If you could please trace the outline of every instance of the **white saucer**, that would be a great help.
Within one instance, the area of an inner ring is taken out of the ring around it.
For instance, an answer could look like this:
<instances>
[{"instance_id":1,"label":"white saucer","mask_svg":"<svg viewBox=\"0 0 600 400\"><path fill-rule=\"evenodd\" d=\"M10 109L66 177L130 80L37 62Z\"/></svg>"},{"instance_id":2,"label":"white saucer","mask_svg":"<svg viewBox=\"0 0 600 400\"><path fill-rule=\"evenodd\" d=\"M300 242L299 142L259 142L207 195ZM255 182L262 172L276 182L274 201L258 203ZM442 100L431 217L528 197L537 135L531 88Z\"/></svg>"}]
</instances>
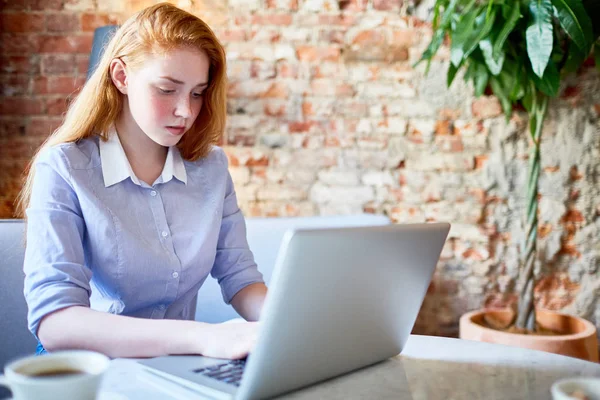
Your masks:
<instances>
[{"instance_id":1,"label":"white saucer","mask_svg":"<svg viewBox=\"0 0 600 400\"><path fill-rule=\"evenodd\" d=\"M575 391L579 390L585 394L589 400L600 400L600 378L582 377L567 378L556 381L551 387L551 391L553 400L573 400L577 398L570 395Z\"/></svg>"}]
</instances>

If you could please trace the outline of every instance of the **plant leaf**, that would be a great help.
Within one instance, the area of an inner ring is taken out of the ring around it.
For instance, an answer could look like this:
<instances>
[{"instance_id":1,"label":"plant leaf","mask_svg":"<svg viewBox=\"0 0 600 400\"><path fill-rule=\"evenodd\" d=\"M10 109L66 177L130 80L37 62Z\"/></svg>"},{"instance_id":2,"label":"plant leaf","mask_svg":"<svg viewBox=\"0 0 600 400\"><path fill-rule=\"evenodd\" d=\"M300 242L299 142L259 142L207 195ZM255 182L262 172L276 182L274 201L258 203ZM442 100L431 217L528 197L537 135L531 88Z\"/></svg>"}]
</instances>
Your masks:
<instances>
[{"instance_id":1,"label":"plant leaf","mask_svg":"<svg viewBox=\"0 0 600 400\"><path fill-rule=\"evenodd\" d=\"M447 73L447 87L449 88L451 85L458 71L460 66L454 66L451 62Z\"/></svg>"},{"instance_id":2,"label":"plant leaf","mask_svg":"<svg viewBox=\"0 0 600 400\"><path fill-rule=\"evenodd\" d=\"M451 0L441 16L441 22L438 23L439 7L441 3L436 3L435 16L433 25L435 30L432 40L420 58L413 66L414 69L421 61L428 60L427 68L426 69L426 75L429 69L431 60L441 45L445 36L445 33L458 2L458 0Z\"/></svg>"},{"instance_id":3,"label":"plant leaf","mask_svg":"<svg viewBox=\"0 0 600 400\"><path fill-rule=\"evenodd\" d=\"M497 57L494 57L493 52L493 47L490 38L487 38L479 42L479 46L483 54L486 64L490 71L493 75L497 75L501 72L503 65L505 56L505 52L498 53Z\"/></svg>"},{"instance_id":4,"label":"plant leaf","mask_svg":"<svg viewBox=\"0 0 600 400\"><path fill-rule=\"evenodd\" d=\"M509 15L493 46L493 50L494 58L497 59L499 54L503 47L505 42L512 31L516 25L518 21L521 16L519 4L519 1L518 1L511 5L511 10Z\"/></svg>"},{"instance_id":5,"label":"plant leaf","mask_svg":"<svg viewBox=\"0 0 600 400\"><path fill-rule=\"evenodd\" d=\"M596 68L597 68L600 73L600 44L599 46L597 42L596 45L594 47L594 56Z\"/></svg>"},{"instance_id":6,"label":"plant leaf","mask_svg":"<svg viewBox=\"0 0 600 400\"><path fill-rule=\"evenodd\" d=\"M496 9L490 13L484 11L477 17L479 29L474 30L473 34L465 45L465 51L464 58L468 57L477 47L480 41L488 35L491 31L493 27L495 21L496 13Z\"/></svg>"},{"instance_id":7,"label":"plant leaf","mask_svg":"<svg viewBox=\"0 0 600 400\"><path fill-rule=\"evenodd\" d=\"M552 16L552 7L551 0L532 0L529 6L530 11L532 15L532 20L526 31L527 52L534 72L538 77L542 77L549 61L553 45L553 29L551 20Z\"/></svg>"},{"instance_id":8,"label":"plant leaf","mask_svg":"<svg viewBox=\"0 0 600 400\"><path fill-rule=\"evenodd\" d=\"M556 66L554 62L550 61L546 69L542 78L539 78L535 73L531 75L536 87L542 92L547 95L551 97L555 97L558 95L560 80L560 75Z\"/></svg>"},{"instance_id":9,"label":"plant leaf","mask_svg":"<svg viewBox=\"0 0 600 400\"><path fill-rule=\"evenodd\" d=\"M572 45L569 47L569 51L566 62L563 68L567 72L576 72L581 66L585 60L586 56L580 48L576 46Z\"/></svg>"},{"instance_id":10,"label":"plant leaf","mask_svg":"<svg viewBox=\"0 0 600 400\"><path fill-rule=\"evenodd\" d=\"M465 56L465 44L469 38L469 37L473 35L473 26L480 10L472 10L463 16L458 24L457 23L458 30L454 32L451 37L451 43L450 60L453 65L458 66Z\"/></svg>"},{"instance_id":11,"label":"plant leaf","mask_svg":"<svg viewBox=\"0 0 600 400\"><path fill-rule=\"evenodd\" d=\"M475 96L480 97L484 92L488 84L489 78L489 73L486 67L482 64L476 63L475 66L475 75L473 79L475 91Z\"/></svg>"},{"instance_id":12,"label":"plant leaf","mask_svg":"<svg viewBox=\"0 0 600 400\"><path fill-rule=\"evenodd\" d=\"M582 0L551 0L555 8L555 15L562 27L580 50L587 56L589 54L594 39L593 36L592 24L581 1Z\"/></svg>"},{"instance_id":13,"label":"plant leaf","mask_svg":"<svg viewBox=\"0 0 600 400\"><path fill-rule=\"evenodd\" d=\"M582 3L587 15L589 16L592 22L592 27L593 31L594 39L598 39L600 36L600 23L596 22L600 20L600 2L597 0L582 0Z\"/></svg>"},{"instance_id":14,"label":"plant leaf","mask_svg":"<svg viewBox=\"0 0 600 400\"><path fill-rule=\"evenodd\" d=\"M495 77L490 77L490 83L493 92L499 100L501 104L505 114L506 119L508 120L512 112L512 105L508 98L507 94L504 88L499 80Z\"/></svg>"}]
</instances>

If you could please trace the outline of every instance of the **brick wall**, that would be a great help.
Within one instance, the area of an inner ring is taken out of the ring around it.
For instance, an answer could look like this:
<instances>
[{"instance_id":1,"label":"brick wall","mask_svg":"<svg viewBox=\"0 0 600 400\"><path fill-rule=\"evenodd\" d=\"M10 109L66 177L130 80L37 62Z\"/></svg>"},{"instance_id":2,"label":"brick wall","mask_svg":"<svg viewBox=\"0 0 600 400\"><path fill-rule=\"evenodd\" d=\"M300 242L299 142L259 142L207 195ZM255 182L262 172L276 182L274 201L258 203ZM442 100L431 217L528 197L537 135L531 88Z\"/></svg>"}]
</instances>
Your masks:
<instances>
[{"instance_id":1,"label":"brick wall","mask_svg":"<svg viewBox=\"0 0 600 400\"><path fill-rule=\"evenodd\" d=\"M385 213L396 222L447 220L454 225L415 328L421 334L456 335L459 314L482 305L503 305L514 300L513 291L517 274L518 244L523 235L522 221L527 153L526 116L517 111L506 125L495 97L475 98L459 78L450 90L445 90L446 52L442 51L426 77L422 67L412 68L431 36L426 4L387 0L189 0L176 3L209 21L227 48L230 80L226 147L241 206L247 216L288 216L366 212ZM59 122L69 98L84 81L94 27L121 20L153 1L87 0L18 0L6 5L2 12L2 104L0 113L0 217L11 217L22 171L33 150ZM540 248L544 277L536 286L539 306L574 312L599 324L600 196L600 163L600 79L590 66L564 85L562 98L552 102L543 138L543 170L541 178Z\"/></svg>"}]
</instances>

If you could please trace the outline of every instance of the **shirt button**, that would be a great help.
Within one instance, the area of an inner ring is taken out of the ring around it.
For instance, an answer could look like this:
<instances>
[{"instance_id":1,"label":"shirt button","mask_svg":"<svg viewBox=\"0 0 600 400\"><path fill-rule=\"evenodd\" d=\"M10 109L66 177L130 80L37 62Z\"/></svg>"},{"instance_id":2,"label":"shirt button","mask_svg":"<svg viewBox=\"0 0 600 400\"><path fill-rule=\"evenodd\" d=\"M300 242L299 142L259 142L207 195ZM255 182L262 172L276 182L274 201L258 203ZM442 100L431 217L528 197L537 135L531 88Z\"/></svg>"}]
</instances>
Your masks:
<instances>
[{"instance_id":1,"label":"shirt button","mask_svg":"<svg viewBox=\"0 0 600 400\"><path fill-rule=\"evenodd\" d=\"M178 278L179 275L178 272L173 272L172 275L173 278Z\"/></svg>"},{"instance_id":2,"label":"shirt button","mask_svg":"<svg viewBox=\"0 0 600 400\"><path fill-rule=\"evenodd\" d=\"M157 192L153 190L153 191L150 192L151 196L154 197L157 195Z\"/></svg>"},{"instance_id":3,"label":"shirt button","mask_svg":"<svg viewBox=\"0 0 600 400\"><path fill-rule=\"evenodd\" d=\"M161 310L164 310L165 308L165 307L162 303L161 306L160 304L158 308Z\"/></svg>"},{"instance_id":4,"label":"shirt button","mask_svg":"<svg viewBox=\"0 0 600 400\"><path fill-rule=\"evenodd\" d=\"M167 237L168 235L169 234L165 231L162 231L162 235L163 237Z\"/></svg>"}]
</instances>

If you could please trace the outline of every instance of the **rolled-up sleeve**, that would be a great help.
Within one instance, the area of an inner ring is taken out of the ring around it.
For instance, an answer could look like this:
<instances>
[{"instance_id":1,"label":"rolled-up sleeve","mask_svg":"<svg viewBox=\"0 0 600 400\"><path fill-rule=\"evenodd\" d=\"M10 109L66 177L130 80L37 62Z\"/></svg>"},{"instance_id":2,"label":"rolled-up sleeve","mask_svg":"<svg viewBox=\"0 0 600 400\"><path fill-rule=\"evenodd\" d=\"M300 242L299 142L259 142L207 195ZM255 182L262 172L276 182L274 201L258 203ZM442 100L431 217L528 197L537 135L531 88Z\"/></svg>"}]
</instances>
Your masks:
<instances>
[{"instance_id":1,"label":"rolled-up sleeve","mask_svg":"<svg viewBox=\"0 0 600 400\"><path fill-rule=\"evenodd\" d=\"M35 164L35 174L30 203L27 212L27 241L24 266L25 277L24 292L28 307L28 327L36 338L39 325L42 318L52 312L71 306L89 306L91 270L85 266L83 244L85 226L78 200L71 181L70 167L60 147L55 147L47 150L39 156Z\"/></svg>"},{"instance_id":2,"label":"rolled-up sleeve","mask_svg":"<svg viewBox=\"0 0 600 400\"><path fill-rule=\"evenodd\" d=\"M247 243L245 221L238 204L231 175L226 171L227 178L226 189L223 207L223 214L217 247L215 262L212 269L211 274L219 282L225 303L230 304L232 298L243 288L254 283L264 283L262 275L258 270L252 253ZM227 167L227 157L222 153L226 169Z\"/></svg>"}]
</instances>

